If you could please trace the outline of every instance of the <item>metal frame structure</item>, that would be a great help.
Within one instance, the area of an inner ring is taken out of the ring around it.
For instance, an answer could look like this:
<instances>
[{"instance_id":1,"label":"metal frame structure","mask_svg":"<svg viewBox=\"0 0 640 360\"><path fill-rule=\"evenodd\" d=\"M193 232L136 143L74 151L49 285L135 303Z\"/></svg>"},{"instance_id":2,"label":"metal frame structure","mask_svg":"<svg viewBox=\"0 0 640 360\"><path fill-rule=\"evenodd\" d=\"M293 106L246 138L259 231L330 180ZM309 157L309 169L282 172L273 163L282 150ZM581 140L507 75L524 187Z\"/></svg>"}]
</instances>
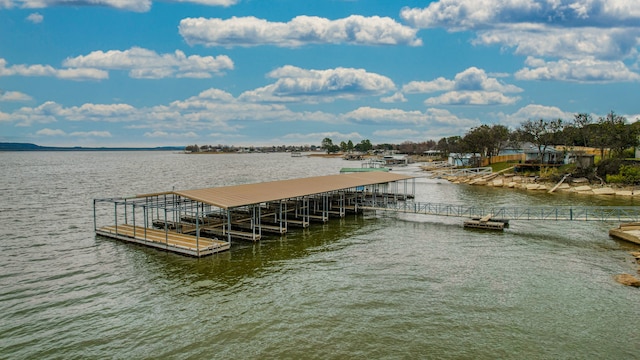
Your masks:
<instances>
[{"instance_id":1,"label":"metal frame structure","mask_svg":"<svg viewBox=\"0 0 640 360\"><path fill-rule=\"evenodd\" d=\"M255 241L261 240L264 232L274 232L281 235L286 233L290 226L308 227L312 220L328 221L330 217L344 217L347 212L360 212L359 206L368 199L392 202L413 197L415 193L415 184L413 176L383 173L347 174L218 188L156 193L123 198L94 199L94 231L100 235L143 244L198 257L225 250L230 247L233 238ZM158 241L156 232L153 233L154 240L148 233L154 228L164 231L164 241ZM98 218L113 218L113 225L99 226ZM172 245L172 241L186 240L193 242L191 246ZM113 206L112 217L100 206L106 203ZM208 244L215 238L216 244L202 248L202 243ZM218 237L227 238L226 242L217 240ZM403 192L397 182L404 183ZM413 183L410 188L408 180Z\"/></svg>"}]
</instances>

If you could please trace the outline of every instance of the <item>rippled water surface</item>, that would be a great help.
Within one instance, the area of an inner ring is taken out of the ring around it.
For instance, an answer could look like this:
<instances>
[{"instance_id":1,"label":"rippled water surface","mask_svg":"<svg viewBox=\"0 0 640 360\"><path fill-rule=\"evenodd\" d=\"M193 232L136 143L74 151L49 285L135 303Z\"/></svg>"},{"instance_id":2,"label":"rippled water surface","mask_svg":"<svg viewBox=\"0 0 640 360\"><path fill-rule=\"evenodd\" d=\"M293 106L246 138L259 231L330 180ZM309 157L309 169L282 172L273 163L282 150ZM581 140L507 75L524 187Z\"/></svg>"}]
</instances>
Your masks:
<instances>
[{"instance_id":1,"label":"rippled water surface","mask_svg":"<svg viewBox=\"0 0 640 360\"><path fill-rule=\"evenodd\" d=\"M612 275L637 271L628 251L636 248L609 238L607 232L615 223L514 221L504 233L469 231L461 227L463 219L381 213L343 219L254 243L235 242L230 251L199 260L94 236L92 199L178 189L189 189L338 173L340 168L360 165L338 159L292 158L286 154L219 155L187 155L168 152L31 152L0 154L0 358L393 358L484 359L507 358L562 358L633 359L640 353L640 291L614 283ZM415 200L461 204L536 205L600 204L638 205L626 200L538 194L510 190L454 185L439 180L417 179Z\"/></svg>"}]
</instances>

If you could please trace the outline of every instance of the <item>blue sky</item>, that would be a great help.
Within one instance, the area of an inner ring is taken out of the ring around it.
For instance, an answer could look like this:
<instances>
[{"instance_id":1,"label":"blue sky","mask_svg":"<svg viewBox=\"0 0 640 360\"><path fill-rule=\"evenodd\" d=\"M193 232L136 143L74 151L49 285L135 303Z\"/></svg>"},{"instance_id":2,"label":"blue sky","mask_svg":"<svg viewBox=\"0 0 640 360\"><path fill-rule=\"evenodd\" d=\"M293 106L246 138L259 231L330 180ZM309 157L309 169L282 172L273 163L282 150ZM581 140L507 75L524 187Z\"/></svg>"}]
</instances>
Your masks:
<instances>
[{"instance_id":1,"label":"blue sky","mask_svg":"<svg viewBox=\"0 0 640 360\"><path fill-rule=\"evenodd\" d=\"M633 122L640 116L640 1L620 0L441 0L437 1L339 0L0 0L0 141L67 146L147 146L201 144L250 145L293 145L318 144L327 136L335 142L368 139L373 143L418 142L461 134L481 124L504 124L514 129L526 119L573 119L574 113L590 113L596 118L613 110Z\"/></svg>"}]
</instances>

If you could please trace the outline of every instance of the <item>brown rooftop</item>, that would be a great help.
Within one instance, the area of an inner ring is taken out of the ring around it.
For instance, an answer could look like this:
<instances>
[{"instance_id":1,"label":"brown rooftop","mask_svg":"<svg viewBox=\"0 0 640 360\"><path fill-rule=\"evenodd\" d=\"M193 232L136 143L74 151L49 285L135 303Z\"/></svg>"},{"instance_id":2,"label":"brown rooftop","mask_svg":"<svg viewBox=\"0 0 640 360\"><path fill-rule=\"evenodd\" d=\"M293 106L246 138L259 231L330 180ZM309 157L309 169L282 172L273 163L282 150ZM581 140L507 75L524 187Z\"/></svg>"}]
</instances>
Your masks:
<instances>
[{"instance_id":1,"label":"brown rooftop","mask_svg":"<svg viewBox=\"0 0 640 360\"><path fill-rule=\"evenodd\" d=\"M399 181L413 178L412 176L383 172L369 172L367 173L355 173L312 177L268 182L230 186L168 192L156 194L138 195L138 197L144 197L165 194L174 194L210 205L225 209L255 204L329 192L357 187Z\"/></svg>"}]
</instances>

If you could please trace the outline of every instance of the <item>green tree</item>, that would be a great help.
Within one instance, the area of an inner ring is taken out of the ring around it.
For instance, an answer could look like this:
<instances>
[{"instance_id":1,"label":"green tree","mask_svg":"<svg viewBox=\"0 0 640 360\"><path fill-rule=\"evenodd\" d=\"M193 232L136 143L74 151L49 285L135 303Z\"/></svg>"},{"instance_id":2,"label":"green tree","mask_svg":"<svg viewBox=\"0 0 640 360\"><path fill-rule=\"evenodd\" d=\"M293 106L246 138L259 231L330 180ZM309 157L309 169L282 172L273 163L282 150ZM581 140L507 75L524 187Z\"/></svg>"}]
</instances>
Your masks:
<instances>
[{"instance_id":1,"label":"green tree","mask_svg":"<svg viewBox=\"0 0 640 360\"><path fill-rule=\"evenodd\" d=\"M370 140L366 139L364 140L362 140L359 144L355 145L355 149L358 151L363 152L368 152L368 151L373 149L373 145L371 144Z\"/></svg>"},{"instance_id":2,"label":"green tree","mask_svg":"<svg viewBox=\"0 0 640 360\"><path fill-rule=\"evenodd\" d=\"M321 149L324 149L327 153L328 154L332 152L335 146L330 138L327 137L323 139L321 143Z\"/></svg>"},{"instance_id":3,"label":"green tree","mask_svg":"<svg viewBox=\"0 0 640 360\"><path fill-rule=\"evenodd\" d=\"M354 145L352 141L350 140L348 140L347 145L347 150L350 152L352 152L354 148Z\"/></svg>"},{"instance_id":4,"label":"green tree","mask_svg":"<svg viewBox=\"0 0 640 360\"><path fill-rule=\"evenodd\" d=\"M467 133L463 139L466 148L472 153L478 153L484 158L488 158L490 164L492 156L497 156L500 152L505 147L508 142L510 137L510 133L507 127L503 125L496 125L490 126L486 125L482 125L472 129Z\"/></svg>"},{"instance_id":5,"label":"green tree","mask_svg":"<svg viewBox=\"0 0 640 360\"><path fill-rule=\"evenodd\" d=\"M461 153L462 147L461 145L462 141L462 137L458 136L453 136L451 137L444 137L439 140L437 144L436 149L442 153L443 157L447 158L453 153Z\"/></svg>"},{"instance_id":6,"label":"green tree","mask_svg":"<svg viewBox=\"0 0 640 360\"><path fill-rule=\"evenodd\" d=\"M487 125L482 125L476 128L472 128L462 139L459 143L459 147L460 147L458 152L462 153L463 152L473 154L475 159L475 154L479 154L480 158L485 157L488 152L490 137L490 127Z\"/></svg>"},{"instance_id":7,"label":"green tree","mask_svg":"<svg viewBox=\"0 0 640 360\"><path fill-rule=\"evenodd\" d=\"M199 146L196 144L192 145L190 145L186 146L185 150L187 151L194 152L199 152L200 150Z\"/></svg>"},{"instance_id":8,"label":"green tree","mask_svg":"<svg viewBox=\"0 0 640 360\"><path fill-rule=\"evenodd\" d=\"M590 126L593 122L592 116L588 114L584 113L574 114L573 126L575 127L578 136L580 137L581 143L580 145L585 147L589 146L590 132Z\"/></svg>"},{"instance_id":9,"label":"green tree","mask_svg":"<svg viewBox=\"0 0 640 360\"><path fill-rule=\"evenodd\" d=\"M604 158L604 150L609 147L610 150L609 157L624 157L624 151L628 148L638 146L638 126L627 125L627 118L617 115L612 111L604 117L599 117L596 129L596 135L593 142L600 148L601 158Z\"/></svg>"},{"instance_id":10,"label":"green tree","mask_svg":"<svg viewBox=\"0 0 640 360\"><path fill-rule=\"evenodd\" d=\"M640 184L640 167L636 165L621 165L620 170L618 174L614 175L606 174L606 181L609 183L620 183L629 185L633 185Z\"/></svg>"},{"instance_id":11,"label":"green tree","mask_svg":"<svg viewBox=\"0 0 640 360\"><path fill-rule=\"evenodd\" d=\"M519 140L523 142L532 142L538 149L538 158L540 162L544 162L544 154L549 145L556 145L563 128L563 123L561 119L553 120L548 120L540 119L535 121L530 120L524 121L517 130Z\"/></svg>"}]
</instances>

